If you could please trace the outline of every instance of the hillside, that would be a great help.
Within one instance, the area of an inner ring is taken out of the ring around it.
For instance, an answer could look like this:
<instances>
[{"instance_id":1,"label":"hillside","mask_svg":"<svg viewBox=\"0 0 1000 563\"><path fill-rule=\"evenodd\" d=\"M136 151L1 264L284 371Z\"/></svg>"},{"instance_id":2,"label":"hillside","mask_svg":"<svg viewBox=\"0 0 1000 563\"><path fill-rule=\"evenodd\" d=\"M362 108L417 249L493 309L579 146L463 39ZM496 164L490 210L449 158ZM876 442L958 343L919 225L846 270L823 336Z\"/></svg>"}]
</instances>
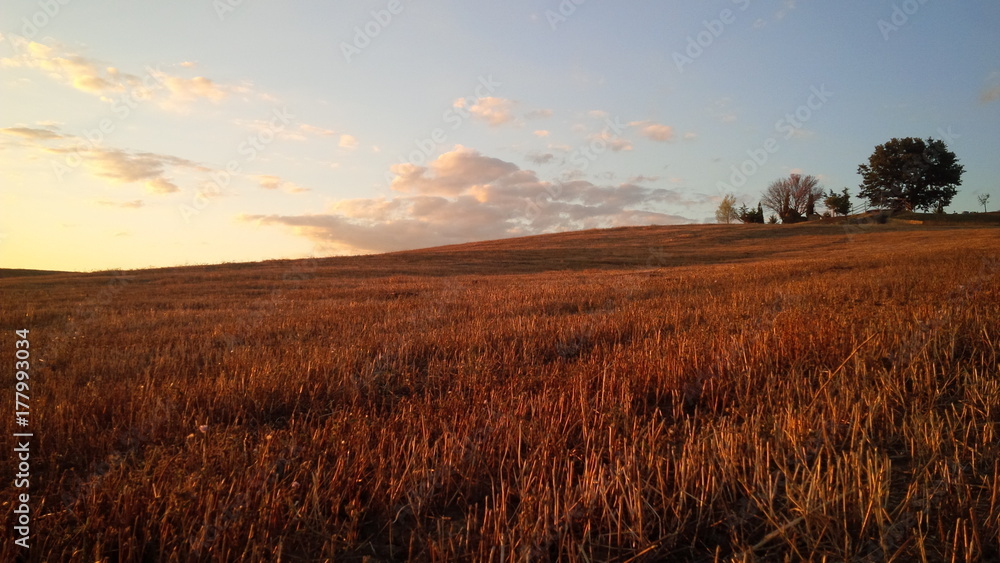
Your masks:
<instances>
[{"instance_id":1,"label":"hillside","mask_svg":"<svg viewBox=\"0 0 1000 563\"><path fill-rule=\"evenodd\" d=\"M30 391L32 556L42 560L467 560L921 560L990 560L1000 544L1000 379L996 376L1000 343L1000 229L986 224L808 224L788 226L705 225L611 229L528 237L369 256L112 272L0 276L0 322L11 355L17 329L30 329ZM14 521L13 488L2 492L7 522ZM7 462L0 477L13 482L16 467ZM14 553L10 542L0 547L0 560Z\"/></svg>"}]
</instances>

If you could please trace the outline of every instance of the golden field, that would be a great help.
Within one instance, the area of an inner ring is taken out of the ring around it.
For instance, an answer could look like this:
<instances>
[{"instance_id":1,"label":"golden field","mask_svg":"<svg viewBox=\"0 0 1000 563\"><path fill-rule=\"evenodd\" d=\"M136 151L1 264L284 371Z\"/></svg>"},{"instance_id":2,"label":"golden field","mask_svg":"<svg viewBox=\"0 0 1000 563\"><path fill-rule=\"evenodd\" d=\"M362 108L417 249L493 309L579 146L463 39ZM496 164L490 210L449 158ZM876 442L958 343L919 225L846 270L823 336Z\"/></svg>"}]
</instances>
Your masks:
<instances>
[{"instance_id":1,"label":"golden field","mask_svg":"<svg viewBox=\"0 0 1000 563\"><path fill-rule=\"evenodd\" d=\"M993 225L811 224L788 226L677 226L584 231L373 256L129 271L38 275L9 271L0 279L4 352L13 363L15 329L31 330L32 526L30 559L42 561L458 561L781 561L997 561L1000 542L1000 229ZM2 498L6 523L13 522L14 490L6 486ZM0 548L0 560L11 560L21 552L9 539ZM15 464L0 465L0 478L12 483Z\"/></svg>"}]
</instances>

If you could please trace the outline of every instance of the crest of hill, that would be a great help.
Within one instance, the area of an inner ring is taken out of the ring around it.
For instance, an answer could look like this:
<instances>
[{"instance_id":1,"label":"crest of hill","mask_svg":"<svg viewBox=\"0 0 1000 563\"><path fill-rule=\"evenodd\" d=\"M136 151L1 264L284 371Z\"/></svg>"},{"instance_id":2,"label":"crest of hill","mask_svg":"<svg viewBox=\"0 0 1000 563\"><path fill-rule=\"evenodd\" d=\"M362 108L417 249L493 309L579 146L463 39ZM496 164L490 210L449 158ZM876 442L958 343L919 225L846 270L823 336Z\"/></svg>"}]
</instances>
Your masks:
<instances>
[{"instance_id":1,"label":"crest of hill","mask_svg":"<svg viewBox=\"0 0 1000 563\"><path fill-rule=\"evenodd\" d=\"M906 213L891 217L882 225L869 214L820 220L791 225L722 225L714 224L609 228L518 237L369 255L172 267L152 269L79 273L33 270L0 269L0 279L9 283L26 283L80 276L126 275L133 277L191 277L200 279L288 277L289 272L302 277L325 275L347 278L374 278L392 276L427 276L527 274L547 271L636 270L813 257L822 252L858 253L873 236L893 244L932 244L945 231L963 230L973 240L972 231L990 231L991 239L1000 223L1000 213L949 215Z\"/></svg>"}]
</instances>

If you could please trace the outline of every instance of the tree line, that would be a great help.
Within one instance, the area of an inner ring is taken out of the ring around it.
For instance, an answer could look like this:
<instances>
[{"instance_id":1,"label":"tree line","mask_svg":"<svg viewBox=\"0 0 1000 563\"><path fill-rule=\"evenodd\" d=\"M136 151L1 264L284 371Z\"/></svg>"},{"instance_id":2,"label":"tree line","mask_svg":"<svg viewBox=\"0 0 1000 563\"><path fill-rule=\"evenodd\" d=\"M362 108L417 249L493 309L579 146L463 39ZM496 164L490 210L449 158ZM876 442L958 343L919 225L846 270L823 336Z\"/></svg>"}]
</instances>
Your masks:
<instances>
[{"instance_id":1,"label":"tree line","mask_svg":"<svg viewBox=\"0 0 1000 563\"><path fill-rule=\"evenodd\" d=\"M862 180L857 198L867 200L871 207L895 212L921 210L933 210L941 214L956 194L964 168L942 140L911 138L895 139L877 146L867 162L857 167ZM766 222L797 223L815 216L817 203L821 203L831 215L849 215L852 209L851 195L846 187L839 194L833 191L825 192L816 177L811 175L792 174L788 177L773 181L764 191L756 208L749 208L744 204L737 208L735 195L726 194L715 213L719 223L765 223L764 208L772 211ZM979 197L985 210L988 195Z\"/></svg>"}]
</instances>

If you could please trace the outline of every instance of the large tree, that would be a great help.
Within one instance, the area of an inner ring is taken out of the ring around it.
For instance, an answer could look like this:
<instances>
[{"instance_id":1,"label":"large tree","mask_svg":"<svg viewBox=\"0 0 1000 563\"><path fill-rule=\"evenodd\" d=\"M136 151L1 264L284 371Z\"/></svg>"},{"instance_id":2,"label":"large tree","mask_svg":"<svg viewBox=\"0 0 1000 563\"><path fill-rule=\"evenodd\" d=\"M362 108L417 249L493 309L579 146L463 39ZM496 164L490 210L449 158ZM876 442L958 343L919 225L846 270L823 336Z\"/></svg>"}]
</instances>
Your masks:
<instances>
[{"instance_id":1,"label":"large tree","mask_svg":"<svg viewBox=\"0 0 1000 563\"><path fill-rule=\"evenodd\" d=\"M777 180L771 183L765 191L761 200L762 205L772 210L781 218L783 223L792 223L800 221L815 213L815 202L825 194L816 177L809 175L792 174L787 178Z\"/></svg>"},{"instance_id":2,"label":"large tree","mask_svg":"<svg viewBox=\"0 0 1000 563\"><path fill-rule=\"evenodd\" d=\"M956 155L947 149L944 141L929 139L910 138L894 139L876 147L867 164L860 165L857 172L863 176L859 197L867 198L873 206L891 209L895 211L938 208L942 209L950 204L961 182L964 167L958 163Z\"/></svg>"}]
</instances>

